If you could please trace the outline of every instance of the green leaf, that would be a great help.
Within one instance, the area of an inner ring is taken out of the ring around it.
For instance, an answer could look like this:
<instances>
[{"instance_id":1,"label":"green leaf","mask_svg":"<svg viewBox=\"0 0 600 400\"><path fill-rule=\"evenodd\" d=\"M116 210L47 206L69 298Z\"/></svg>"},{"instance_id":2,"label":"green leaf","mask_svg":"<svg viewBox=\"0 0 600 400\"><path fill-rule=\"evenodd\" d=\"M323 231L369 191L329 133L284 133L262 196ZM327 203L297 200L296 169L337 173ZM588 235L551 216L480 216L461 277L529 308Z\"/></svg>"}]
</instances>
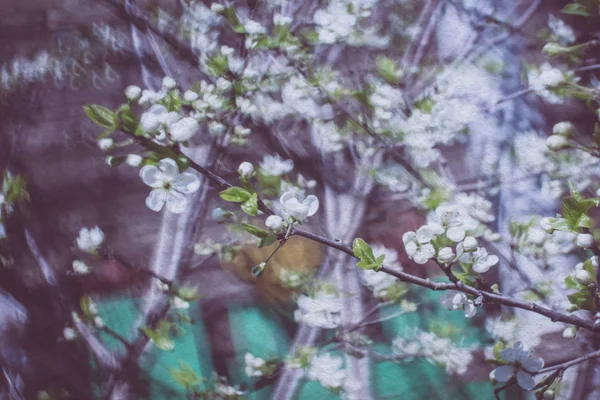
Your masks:
<instances>
[{"instance_id":1,"label":"green leaf","mask_svg":"<svg viewBox=\"0 0 600 400\"><path fill-rule=\"evenodd\" d=\"M383 56L377 58L376 63L378 72L384 79L393 84L397 84L401 81L400 77L398 73L398 68L395 62L387 57Z\"/></svg>"},{"instance_id":2,"label":"green leaf","mask_svg":"<svg viewBox=\"0 0 600 400\"><path fill-rule=\"evenodd\" d=\"M572 3L567 5L563 8L561 12L566 14L584 16L588 17L593 15L588 11L587 7L581 4L576 3Z\"/></svg>"},{"instance_id":3,"label":"green leaf","mask_svg":"<svg viewBox=\"0 0 600 400\"><path fill-rule=\"evenodd\" d=\"M354 256L359 259L357 266L363 269L371 269L378 270L383 264L386 255L381 255L375 259L371 246L362 239L357 237L353 242L353 248Z\"/></svg>"},{"instance_id":4,"label":"green leaf","mask_svg":"<svg viewBox=\"0 0 600 400\"><path fill-rule=\"evenodd\" d=\"M239 187L231 187L219 193L220 197L225 200L231 202L237 202L239 203L248 201L252 197L251 193L244 189Z\"/></svg>"},{"instance_id":5,"label":"green leaf","mask_svg":"<svg viewBox=\"0 0 600 400\"><path fill-rule=\"evenodd\" d=\"M431 98L427 97L426 97L414 103L414 107L418 109L424 113L430 114L432 110L435 105L435 103Z\"/></svg>"},{"instance_id":6,"label":"green leaf","mask_svg":"<svg viewBox=\"0 0 600 400\"><path fill-rule=\"evenodd\" d=\"M253 193L250 198L241 205L241 209L247 214L252 216L256 216L258 211L258 198L256 193Z\"/></svg>"},{"instance_id":7,"label":"green leaf","mask_svg":"<svg viewBox=\"0 0 600 400\"><path fill-rule=\"evenodd\" d=\"M277 239L277 235L271 232L267 235L267 236L261 239L258 244L258 248L260 248L272 245Z\"/></svg>"},{"instance_id":8,"label":"green leaf","mask_svg":"<svg viewBox=\"0 0 600 400\"><path fill-rule=\"evenodd\" d=\"M115 127L115 114L110 110L102 106L98 105L85 105L83 107L84 111L93 122L102 127L109 128Z\"/></svg>"},{"instance_id":9,"label":"green leaf","mask_svg":"<svg viewBox=\"0 0 600 400\"><path fill-rule=\"evenodd\" d=\"M242 226L244 230L245 230L252 235L262 239L267 237L270 233L268 231L256 226L250 224L244 223L242 223Z\"/></svg>"},{"instance_id":10,"label":"green leaf","mask_svg":"<svg viewBox=\"0 0 600 400\"><path fill-rule=\"evenodd\" d=\"M92 319L95 315L96 314L92 312L92 305L93 303L90 297L86 295L87 296L83 296L80 300L80 306L82 311L84 315L87 319Z\"/></svg>"},{"instance_id":11,"label":"green leaf","mask_svg":"<svg viewBox=\"0 0 600 400\"><path fill-rule=\"evenodd\" d=\"M567 296L570 302L575 305L581 309L592 311L595 311L595 304L591 295L587 290L583 290Z\"/></svg>"},{"instance_id":12,"label":"green leaf","mask_svg":"<svg viewBox=\"0 0 600 400\"><path fill-rule=\"evenodd\" d=\"M170 373L172 378L178 383L183 386L188 390L197 385L201 383L201 380L190 366L181 362L180 364L180 368L174 369L170 369Z\"/></svg>"},{"instance_id":13,"label":"green leaf","mask_svg":"<svg viewBox=\"0 0 600 400\"><path fill-rule=\"evenodd\" d=\"M496 358L497 359L501 360L500 351L504 349L505 347L505 343L501 341L499 341L494 345L493 349L493 353Z\"/></svg>"}]
</instances>

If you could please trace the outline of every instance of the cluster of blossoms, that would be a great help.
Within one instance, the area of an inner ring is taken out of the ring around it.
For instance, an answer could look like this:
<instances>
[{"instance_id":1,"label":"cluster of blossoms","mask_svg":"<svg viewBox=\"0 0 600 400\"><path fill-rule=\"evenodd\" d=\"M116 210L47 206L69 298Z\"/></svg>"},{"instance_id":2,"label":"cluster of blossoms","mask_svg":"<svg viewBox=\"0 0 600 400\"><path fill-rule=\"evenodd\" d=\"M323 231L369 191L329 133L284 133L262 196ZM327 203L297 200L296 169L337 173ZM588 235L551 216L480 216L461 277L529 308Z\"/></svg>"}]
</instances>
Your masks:
<instances>
[{"instance_id":1,"label":"cluster of blossoms","mask_svg":"<svg viewBox=\"0 0 600 400\"><path fill-rule=\"evenodd\" d=\"M404 233L402 238L407 255L418 264L423 264L436 255L439 262L445 264L450 264L458 260L464 264L470 264L475 272L480 273L487 272L491 266L495 265L499 260L497 256L488 254L486 249L478 246L477 239L472 236L466 236L468 232L476 231L482 221L491 221L494 217L487 211L488 201L482 202L479 197L461 196L463 204L471 204L467 207L450 204L441 205L428 217L429 223L421 227L415 232L411 231ZM433 245L440 239L446 243L456 243L456 252L448 245ZM482 205L485 207L477 207L477 203Z\"/></svg>"},{"instance_id":2,"label":"cluster of blossoms","mask_svg":"<svg viewBox=\"0 0 600 400\"><path fill-rule=\"evenodd\" d=\"M307 373L307 377L312 380L315 380L328 389L339 389L343 386L346 379L346 373L343 367L343 359L339 357L335 357L328 353L321 355L317 355L312 359Z\"/></svg>"},{"instance_id":3,"label":"cluster of blossoms","mask_svg":"<svg viewBox=\"0 0 600 400\"><path fill-rule=\"evenodd\" d=\"M265 369L266 363L264 359L255 356L250 353L246 353L244 358L245 362L245 373L250 377L262 377L265 373Z\"/></svg>"},{"instance_id":4,"label":"cluster of blossoms","mask_svg":"<svg viewBox=\"0 0 600 400\"><path fill-rule=\"evenodd\" d=\"M473 359L472 354L473 349L457 347L450 339L437 336L436 334L431 332L417 331L412 339L397 337L393 342L393 350L396 355L408 361L418 357L427 359L428 361L442 365L448 374L463 374L467 372L468 366Z\"/></svg>"},{"instance_id":5,"label":"cluster of blossoms","mask_svg":"<svg viewBox=\"0 0 600 400\"><path fill-rule=\"evenodd\" d=\"M358 29L358 25L361 20L371 15L371 9L376 2L372 0L363 1L351 0L333 0L328 3L327 8L319 9L314 15L314 21L320 42L326 44L333 44L339 42L346 42L352 45L368 44L372 46L382 46L388 43L386 39L376 35L376 31L363 28Z\"/></svg>"},{"instance_id":6,"label":"cluster of blossoms","mask_svg":"<svg viewBox=\"0 0 600 400\"><path fill-rule=\"evenodd\" d=\"M322 288L312 296L300 295L297 301L298 307L294 314L295 320L299 323L304 323L311 326L328 329L332 329L338 327L341 321L342 302L338 294L332 293Z\"/></svg>"},{"instance_id":7,"label":"cluster of blossoms","mask_svg":"<svg viewBox=\"0 0 600 400\"><path fill-rule=\"evenodd\" d=\"M568 138L572 134L573 126L569 122L563 121L553 126L553 135L547 138L532 133L516 136L513 147L516 159L523 178L531 177L535 174L541 174L542 192L546 197L559 198L569 191L567 181L573 182L580 191L590 188L600 173L600 159L582 151L570 150L563 150L556 154L556 150L564 149L569 146Z\"/></svg>"},{"instance_id":8,"label":"cluster of blossoms","mask_svg":"<svg viewBox=\"0 0 600 400\"><path fill-rule=\"evenodd\" d=\"M535 385L534 375L543 368L544 362L542 358L534 357L530 351L524 351L522 342L516 342L513 347L509 347L499 351L500 360L508 364L500 366L491 372L490 379L501 382L507 382L516 375L517 384L526 390L531 390Z\"/></svg>"},{"instance_id":9,"label":"cluster of blossoms","mask_svg":"<svg viewBox=\"0 0 600 400\"><path fill-rule=\"evenodd\" d=\"M559 69L553 67L548 63L543 63L539 69L532 68L528 70L527 80L531 89L533 90L546 101L553 104L560 104L565 100L553 91L566 81L568 77Z\"/></svg>"},{"instance_id":10,"label":"cluster of blossoms","mask_svg":"<svg viewBox=\"0 0 600 400\"><path fill-rule=\"evenodd\" d=\"M544 218L540 220L537 216L521 222L513 222L510 227L513 232L512 246L521 254L546 263L551 264L554 256L567 254L576 248L575 244L577 235L571 232L552 230L549 225L551 218Z\"/></svg>"},{"instance_id":11,"label":"cluster of blossoms","mask_svg":"<svg viewBox=\"0 0 600 400\"><path fill-rule=\"evenodd\" d=\"M78 236L76 240L76 244L80 251L87 253L93 254L97 252L100 248L104 240L104 234L100 228L96 226L96 227L90 229L86 228L81 228Z\"/></svg>"}]
</instances>

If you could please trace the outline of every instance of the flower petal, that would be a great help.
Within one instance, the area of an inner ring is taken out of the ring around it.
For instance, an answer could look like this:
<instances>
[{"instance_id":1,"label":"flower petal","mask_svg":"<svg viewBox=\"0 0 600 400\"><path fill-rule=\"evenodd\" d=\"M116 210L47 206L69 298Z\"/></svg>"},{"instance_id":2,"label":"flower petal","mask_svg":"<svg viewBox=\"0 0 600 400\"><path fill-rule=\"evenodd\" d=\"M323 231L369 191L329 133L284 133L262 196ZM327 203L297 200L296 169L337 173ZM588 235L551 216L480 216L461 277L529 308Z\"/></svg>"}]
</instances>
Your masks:
<instances>
[{"instance_id":1,"label":"flower petal","mask_svg":"<svg viewBox=\"0 0 600 400\"><path fill-rule=\"evenodd\" d=\"M459 227L451 227L447 230L446 234L449 239L455 242L459 242L463 240L465 236L465 232L463 228Z\"/></svg>"},{"instance_id":2,"label":"flower petal","mask_svg":"<svg viewBox=\"0 0 600 400\"><path fill-rule=\"evenodd\" d=\"M200 181L198 177L191 173L186 172L178 176L175 181L173 185L174 189L184 194L189 194L195 192L199 189L200 185Z\"/></svg>"},{"instance_id":3,"label":"flower petal","mask_svg":"<svg viewBox=\"0 0 600 400\"><path fill-rule=\"evenodd\" d=\"M166 158L168 159L163 159L159 162L159 166L158 167L166 179L170 180L174 180L179 174L179 172L177 164L174 160L170 159Z\"/></svg>"},{"instance_id":4,"label":"flower petal","mask_svg":"<svg viewBox=\"0 0 600 400\"><path fill-rule=\"evenodd\" d=\"M516 377L517 375L517 381L519 385L520 386L524 389L526 390L530 390L535 386L535 382L532 376L529 374L523 371L518 371Z\"/></svg>"},{"instance_id":5,"label":"flower petal","mask_svg":"<svg viewBox=\"0 0 600 400\"><path fill-rule=\"evenodd\" d=\"M477 310L473 301L470 300L465 303L464 308L465 316L466 318L470 318L477 314Z\"/></svg>"},{"instance_id":6,"label":"flower petal","mask_svg":"<svg viewBox=\"0 0 600 400\"><path fill-rule=\"evenodd\" d=\"M543 368L544 364L544 362L542 358L536 357L529 355L522 361L523 368L530 372L537 372Z\"/></svg>"},{"instance_id":7,"label":"flower petal","mask_svg":"<svg viewBox=\"0 0 600 400\"><path fill-rule=\"evenodd\" d=\"M162 180L159 179L158 173L160 172L156 166L150 165L146 165L140 169L139 175L143 182L147 185L155 188L162 186Z\"/></svg>"},{"instance_id":8,"label":"flower petal","mask_svg":"<svg viewBox=\"0 0 600 400\"><path fill-rule=\"evenodd\" d=\"M167 197L167 192L163 189L156 189L151 191L145 202L147 207L152 210L156 212L160 211L164 205Z\"/></svg>"},{"instance_id":9,"label":"flower petal","mask_svg":"<svg viewBox=\"0 0 600 400\"><path fill-rule=\"evenodd\" d=\"M295 197L293 193L294 192L288 191L284 193L283 193L280 198L280 203L285 206L285 203L289 201L291 199Z\"/></svg>"},{"instance_id":10,"label":"flower petal","mask_svg":"<svg viewBox=\"0 0 600 400\"><path fill-rule=\"evenodd\" d=\"M310 195L306 197L306 198L303 202L304 204L308 204L309 209L308 210L308 214L307 216L309 217L315 214L317 211L319 207L319 201L317 197L313 195Z\"/></svg>"},{"instance_id":11,"label":"flower petal","mask_svg":"<svg viewBox=\"0 0 600 400\"><path fill-rule=\"evenodd\" d=\"M495 369L494 378L496 380L500 382L507 382L514 374L514 367L508 365L504 365Z\"/></svg>"},{"instance_id":12,"label":"flower petal","mask_svg":"<svg viewBox=\"0 0 600 400\"><path fill-rule=\"evenodd\" d=\"M170 191L169 190L166 200L167 205L167 209L172 212L177 214L182 213L185 209L187 202L186 197L182 194L174 190Z\"/></svg>"}]
</instances>

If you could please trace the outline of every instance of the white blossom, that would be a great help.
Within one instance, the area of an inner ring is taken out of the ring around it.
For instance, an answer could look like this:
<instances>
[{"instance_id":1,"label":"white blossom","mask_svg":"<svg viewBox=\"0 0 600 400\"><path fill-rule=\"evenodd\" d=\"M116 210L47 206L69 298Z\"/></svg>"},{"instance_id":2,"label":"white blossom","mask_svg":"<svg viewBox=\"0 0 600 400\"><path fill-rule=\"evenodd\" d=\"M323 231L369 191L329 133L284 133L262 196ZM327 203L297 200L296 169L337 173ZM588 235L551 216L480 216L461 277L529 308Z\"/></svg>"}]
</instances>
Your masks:
<instances>
[{"instance_id":1,"label":"white blossom","mask_svg":"<svg viewBox=\"0 0 600 400\"><path fill-rule=\"evenodd\" d=\"M462 263L472 264L473 270L478 273L484 273L488 271L491 267L497 264L499 260L498 256L494 255L488 255L486 248L478 248L473 252L466 252L461 255L459 259ZM461 252L462 249L460 248L464 242L457 245L457 252Z\"/></svg>"},{"instance_id":2,"label":"white blossom","mask_svg":"<svg viewBox=\"0 0 600 400\"><path fill-rule=\"evenodd\" d=\"M111 138L105 138L98 140L98 142L97 143L99 148L103 151L107 151L113 149L115 144L113 139Z\"/></svg>"},{"instance_id":3,"label":"white blossom","mask_svg":"<svg viewBox=\"0 0 600 400\"><path fill-rule=\"evenodd\" d=\"M239 166L237 171L240 176L247 179L252 177L254 174L254 167L251 163L247 162L242 162Z\"/></svg>"},{"instance_id":4,"label":"white blossom","mask_svg":"<svg viewBox=\"0 0 600 400\"><path fill-rule=\"evenodd\" d=\"M563 331L562 336L567 339L572 339L576 337L577 331L576 327L572 326L568 327Z\"/></svg>"},{"instance_id":5,"label":"white blossom","mask_svg":"<svg viewBox=\"0 0 600 400\"><path fill-rule=\"evenodd\" d=\"M225 8L223 5L216 2L211 4L211 11L215 12L213 13L218 13L224 10Z\"/></svg>"},{"instance_id":6,"label":"white blossom","mask_svg":"<svg viewBox=\"0 0 600 400\"><path fill-rule=\"evenodd\" d=\"M474 237L470 236L466 236L468 237L465 237L461 244L461 249L465 252L471 252L476 250L477 248L477 241Z\"/></svg>"},{"instance_id":7,"label":"white blossom","mask_svg":"<svg viewBox=\"0 0 600 400\"><path fill-rule=\"evenodd\" d=\"M577 246L583 248L587 249L592 247L594 243L594 239L592 235L590 234L585 233L581 233L576 236L576 240L575 242Z\"/></svg>"},{"instance_id":8,"label":"white blossom","mask_svg":"<svg viewBox=\"0 0 600 400\"><path fill-rule=\"evenodd\" d=\"M167 108L159 104L155 104L149 108L146 112L144 112L140 118L140 124L146 133L153 134L158 133L164 125L170 126L169 125L176 122L179 118L179 114L175 112L168 112Z\"/></svg>"},{"instance_id":9,"label":"white blossom","mask_svg":"<svg viewBox=\"0 0 600 400\"><path fill-rule=\"evenodd\" d=\"M550 14L549 17L548 26L550 30L557 38L562 44L567 45L573 43L576 39L575 33L572 28L563 21L557 18Z\"/></svg>"},{"instance_id":10,"label":"white blossom","mask_svg":"<svg viewBox=\"0 0 600 400\"><path fill-rule=\"evenodd\" d=\"M567 136L568 136L572 133L574 128L571 122L566 121L562 121L555 124L552 131L554 135Z\"/></svg>"},{"instance_id":11,"label":"white blossom","mask_svg":"<svg viewBox=\"0 0 600 400\"><path fill-rule=\"evenodd\" d=\"M77 336L77 334L75 330L73 328L69 327L65 327L63 330L63 336L66 341L70 341L74 340Z\"/></svg>"},{"instance_id":12,"label":"white blossom","mask_svg":"<svg viewBox=\"0 0 600 400\"><path fill-rule=\"evenodd\" d=\"M453 261L455 256L454 252L453 252L452 248L448 247L444 247L438 251L438 253L437 257L440 262L447 264Z\"/></svg>"},{"instance_id":13,"label":"white blossom","mask_svg":"<svg viewBox=\"0 0 600 400\"><path fill-rule=\"evenodd\" d=\"M167 76L168 77L164 77L162 81L162 86L167 89L172 89L176 87L177 85L176 81L172 78Z\"/></svg>"},{"instance_id":14,"label":"white blossom","mask_svg":"<svg viewBox=\"0 0 600 400\"><path fill-rule=\"evenodd\" d=\"M303 221L316 213L319 207L319 201L317 197L313 195L309 195L302 201L297 198L295 193L289 191L282 194L280 198L280 202L283 208L283 213L286 217L290 216L299 221Z\"/></svg>"},{"instance_id":15,"label":"white blossom","mask_svg":"<svg viewBox=\"0 0 600 400\"><path fill-rule=\"evenodd\" d=\"M290 25L292 21L292 18L288 16L285 16L279 13L275 13L273 19L274 24L277 25Z\"/></svg>"},{"instance_id":16,"label":"white blossom","mask_svg":"<svg viewBox=\"0 0 600 400\"><path fill-rule=\"evenodd\" d=\"M195 118L189 117L185 117L170 125L170 134L173 139L177 141L186 141L190 139L196 134L199 128L199 125Z\"/></svg>"},{"instance_id":17,"label":"white blossom","mask_svg":"<svg viewBox=\"0 0 600 400\"><path fill-rule=\"evenodd\" d=\"M445 308L449 310L453 310L464 309L465 317L470 318L474 316L477 311L473 301L467 298L466 293L450 290L443 293L440 297L440 304Z\"/></svg>"},{"instance_id":18,"label":"white blossom","mask_svg":"<svg viewBox=\"0 0 600 400\"><path fill-rule=\"evenodd\" d=\"M187 101L192 102L198 99L199 95L195 92L191 90L186 90L188 91L184 92L184 99Z\"/></svg>"},{"instance_id":19,"label":"white blossom","mask_svg":"<svg viewBox=\"0 0 600 400\"><path fill-rule=\"evenodd\" d=\"M174 213L179 213L183 212L186 206L187 202L185 195L190 194L198 190L200 186L200 181L195 175L186 172L180 174L176 162L171 159L164 159L159 162L159 166L147 165L140 170L140 177L145 184L153 188L146 200L147 207L154 211L160 211L166 202L168 210Z\"/></svg>"},{"instance_id":20,"label":"white blossom","mask_svg":"<svg viewBox=\"0 0 600 400\"><path fill-rule=\"evenodd\" d=\"M415 232L411 231L404 233L402 237L406 252L409 257L419 264L424 264L435 255L435 250L433 246L430 242L433 238L434 234L432 230L429 226L425 225L420 228Z\"/></svg>"},{"instance_id":21,"label":"white blossom","mask_svg":"<svg viewBox=\"0 0 600 400\"><path fill-rule=\"evenodd\" d=\"M97 226L91 229L85 228L81 228L78 235L76 242L79 249L84 252L91 253L96 252L104 241L104 234L101 229Z\"/></svg>"},{"instance_id":22,"label":"white blossom","mask_svg":"<svg viewBox=\"0 0 600 400\"><path fill-rule=\"evenodd\" d=\"M583 284L587 284L591 282L592 280L591 274L586 270L584 269L580 269L576 271L575 271L573 275L574 278L579 282Z\"/></svg>"},{"instance_id":23,"label":"white blossom","mask_svg":"<svg viewBox=\"0 0 600 400\"><path fill-rule=\"evenodd\" d=\"M309 367L307 375L309 379L319 381L324 387L332 389L338 389L342 386L346 377L346 374L343 368L343 359L339 357L333 357L329 352L324 354L315 356L312 360Z\"/></svg>"},{"instance_id":24,"label":"white blossom","mask_svg":"<svg viewBox=\"0 0 600 400\"><path fill-rule=\"evenodd\" d=\"M311 326L328 329L336 328L341 323L341 317L342 303L340 298L336 295L321 290L312 297L301 294L297 301L299 309L295 311L294 316L295 320L300 323L304 323Z\"/></svg>"},{"instance_id":25,"label":"white blossom","mask_svg":"<svg viewBox=\"0 0 600 400\"><path fill-rule=\"evenodd\" d=\"M563 149L569 147L569 143L567 138L565 136L559 135L552 135L548 137L546 141L546 145L549 149L554 151Z\"/></svg>"},{"instance_id":26,"label":"white blossom","mask_svg":"<svg viewBox=\"0 0 600 400\"><path fill-rule=\"evenodd\" d=\"M523 350L523 343L517 342L513 347L509 347L499 351L500 358L512 365L504 365L497 368L492 372L493 379L500 382L506 382L516 375L517 382L524 390L531 390L536 385L532 374L536 373L542 369L544 365L543 359L534 357L530 352Z\"/></svg>"},{"instance_id":27,"label":"white blossom","mask_svg":"<svg viewBox=\"0 0 600 400\"><path fill-rule=\"evenodd\" d=\"M264 375L264 371L262 369L266 364L264 359L255 356L250 353L245 353L245 370L246 374L250 377L259 377Z\"/></svg>"},{"instance_id":28,"label":"white blossom","mask_svg":"<svg viewBox=\"0 0 600 400\"><path fill-rule=\"evenodd\" d=\"M140 96L142 92L141 88L138 88L140 87L133 85L129 85L125 90L125 95L128 100L133 101L137 100Z\"/></svg>"},{"instance_id":29,"label":"white blossom","mask_svg":"<svg viewBox=\"0 0 600 400\"><path fill-rule=\"evenodd\" d=\"M268 228L274 231L278 231L282 229L284 225L283 224L283 220L280 216L276 215L271 215L266 219L265 224Z\"/></svg>"},{"instance_id":30,"label":"white blossom","mask_svg":"<svg viewBox=\"0 0 600 400\"><path fill-rule=\"evenodd\" d=\"M80 260L73 260L72 265L73 271L77 274L88 274L90 271L90 267L84 262Z\"/></svg>"},{"instance_id":31,"label":"white blossom","mask_svg":"<svg viewBox=\"0 0 600 400\"><path fill-rule=\"evenodd\" d=\"M131 166L134 167L139 167L141 164L143 160L143 159L140 155L134 154L128 154L126 158L126 163Z\"/></svg>"},{"instance_id":32,"label":"white blossom","mask_svg":"<svg viewBox=\"0 0 600 400\"><path fill-rule=\"evenodd\" d=\"M238 390L231 386L225 384L221 382L217 382L214 387L214 390L216 394L223 396L225 396L225 398L239 398L237 397L244 394L244 392L239 390Z\"/></svg>"},{"instance_id":33,"label":"white blossom","mask_svg":"<svg viewBox=\"0 0 600 400\"><path fill-rule=\"evenodd\" d=\"M374 296L382 299L386 297L388 289L399 281L397 278L389 274L382 273L374 270L363 270L363 275L365 283L373 292ZM402 267L398 259L398 255L396 251L378 244L375 244L371 247L376 258L381 255L385 255L385 263L387 267L398 271L402 271Z\"/></svg>"},{"instance_id":34,"label":"white blossom","mask_svg":"<svg viewBox=\"0 0 600 400\"><path fill-rule=\"evenodd\" d=\"M177 309L189 309L190 305L190 303L189 302L184 300L178 296L173 296L170 301L170 304L172 308Z\"/></svg>"},{"instance_id":35,"label":"white blossom","mask_svg":"<svg viewBox=\"0 0 600 400\"><path fill-rule=\"evenodd\" d=\"M100 316L96 315L93 319L93 322L97 329L102 329L106 326L104 321Z\"/></svg>"}]
</instances>

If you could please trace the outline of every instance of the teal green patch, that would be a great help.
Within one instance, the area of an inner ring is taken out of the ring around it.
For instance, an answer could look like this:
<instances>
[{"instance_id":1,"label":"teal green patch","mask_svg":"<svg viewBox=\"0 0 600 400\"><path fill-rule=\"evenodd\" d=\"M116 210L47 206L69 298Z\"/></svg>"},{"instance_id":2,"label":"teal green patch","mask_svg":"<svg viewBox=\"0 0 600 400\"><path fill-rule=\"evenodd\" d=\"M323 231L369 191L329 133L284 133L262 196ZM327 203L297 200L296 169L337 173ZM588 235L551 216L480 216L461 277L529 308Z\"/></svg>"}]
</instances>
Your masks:
<instances>
[{"instance_id":1,"label":"teal green patch","mask_svg":"<svg viewBox=\"0 0 600 400\"><path fill-rule=\"evenodd\" d=\"M200 377L209 378L213 368L210 354L209 341L204 325L198 301L188 310L177 310L170 313L183 312L194 318L193 324L181 323L182 330L179 335L173 336L175 343L175 349L169 352L160 350L155 347L148 349L142 367L150 384L150 400L162 400L166 399L183 400L187 399L184 388L175 382L171 376L171 370L179 368L181 362L185 363ZM127 339L131 340L133 336L132 328L136 326L138 322L139 312L137 303L130 298L121 298L114 297L100 299L97 304L99 312L107 326ZM123 345L118 340L104 334L103 338L110 347L124 349Z\"/></svg>"}]
</instances>

